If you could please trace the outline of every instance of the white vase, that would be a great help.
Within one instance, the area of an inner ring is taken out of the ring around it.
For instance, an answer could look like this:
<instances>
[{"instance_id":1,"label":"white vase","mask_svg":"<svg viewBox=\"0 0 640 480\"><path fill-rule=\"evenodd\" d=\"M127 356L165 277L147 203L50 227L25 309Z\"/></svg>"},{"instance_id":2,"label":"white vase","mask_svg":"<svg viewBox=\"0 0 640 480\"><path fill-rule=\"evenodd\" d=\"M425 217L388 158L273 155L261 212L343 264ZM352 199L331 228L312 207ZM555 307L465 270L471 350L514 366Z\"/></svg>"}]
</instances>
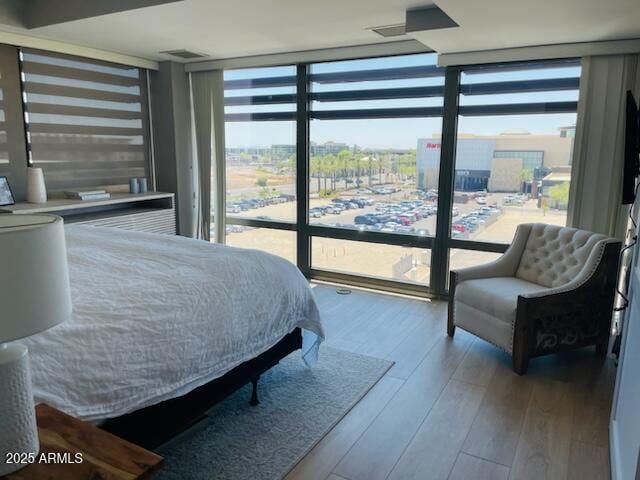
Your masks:
<instances>
[{"instance_id":1,"label":"white vase","mask_svg":"<svg viewBox=\"0 0 640 480\"><path fill-rule=\"evenodd\" d=\"M47 195L43 172L42 168L29 167L31 168L27 168L27 187L26 198L29 203L47 203Z\"/></svg>"}]
</instances>

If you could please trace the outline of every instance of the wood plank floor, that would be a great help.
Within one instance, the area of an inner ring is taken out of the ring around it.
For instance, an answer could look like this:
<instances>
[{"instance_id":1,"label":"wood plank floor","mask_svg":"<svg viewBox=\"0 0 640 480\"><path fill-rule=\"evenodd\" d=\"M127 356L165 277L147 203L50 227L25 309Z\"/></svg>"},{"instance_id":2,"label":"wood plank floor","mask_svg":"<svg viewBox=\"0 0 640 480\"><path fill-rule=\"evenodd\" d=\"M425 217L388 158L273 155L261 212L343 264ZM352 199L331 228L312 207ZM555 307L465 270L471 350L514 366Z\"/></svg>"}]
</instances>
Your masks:
<instances>
[{"instance_id":1,"label":"wood plank floor","mask_svg":"<svg viewBox=\"0 0 640 480\"><path fill-rule=\"evenodd\" d=\"M383 378L287 476L287 480L364 480L445 479L520 480L609 479L608 423L615 373L612 359L600 360L592 348L532 360L528 375L521 377L513 373L509 356L495 347L459 329L452 340L445 334L446 304L353 290L350 295L338 295L330 285L313 285L326 331L326 346L391 360L396 363Z\"/></svg>"}]
</instances>

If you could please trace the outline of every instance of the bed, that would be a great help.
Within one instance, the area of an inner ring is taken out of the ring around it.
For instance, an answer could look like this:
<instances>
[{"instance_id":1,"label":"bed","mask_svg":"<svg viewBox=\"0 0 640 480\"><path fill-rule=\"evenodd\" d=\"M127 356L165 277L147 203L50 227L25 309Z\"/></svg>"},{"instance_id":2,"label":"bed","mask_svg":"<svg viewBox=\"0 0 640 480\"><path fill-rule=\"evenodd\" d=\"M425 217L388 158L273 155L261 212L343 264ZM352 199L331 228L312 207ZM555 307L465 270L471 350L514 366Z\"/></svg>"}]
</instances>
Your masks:
<instances>
[{"instance_id":1,"label":"bed","mask_svg":"<svg viewBox=\"0 0 640 480\"><path fill-rule=\"evenodd\" d=\"M74 313L71 320L48 331L25 340L30 351L35 401L45 402L81 419L113 426L121 434L124 419L135 421L138 411L148 423L150 413L171 407L177 415L175 399L185 399L189 409L195 404L205 406L207 396L216 399L258 378L259 374L296 348L302 348L302 358L310 365L315 361L324 335L317 308L307 281L293 264L275 256L252 250L240 249L174 236L165 236L92 226L67 225L66 235Z\"/></svg>"}]
</instances>

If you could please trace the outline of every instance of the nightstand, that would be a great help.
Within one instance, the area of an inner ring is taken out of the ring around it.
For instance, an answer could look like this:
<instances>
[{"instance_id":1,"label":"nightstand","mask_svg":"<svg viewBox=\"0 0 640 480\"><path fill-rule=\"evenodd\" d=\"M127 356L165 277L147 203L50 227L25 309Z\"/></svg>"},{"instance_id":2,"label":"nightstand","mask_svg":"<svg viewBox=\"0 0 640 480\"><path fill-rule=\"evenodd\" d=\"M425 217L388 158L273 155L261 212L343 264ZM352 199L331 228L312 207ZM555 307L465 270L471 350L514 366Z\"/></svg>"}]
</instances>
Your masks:
<instances>
[{"instance_id":1,"label":"nightstand","mask_svg":"<svg viewBox=\"0 0 640 480\"><path fill-rule=\"evenodd\" d=\"M1 479L19 480L44 479L50 480L97 479L128 479L147 478L158 469L163 460L162 457L104 431L93 425L70 416L46 404L38 404L36 410L40 448L36 462ZM49 463L37 462L42 458L50 458L54 462L54 457L66 459L66 463ZM81 463L70 463L79 460L79 455L83 456Z\"/></svg>"}]
</instances>

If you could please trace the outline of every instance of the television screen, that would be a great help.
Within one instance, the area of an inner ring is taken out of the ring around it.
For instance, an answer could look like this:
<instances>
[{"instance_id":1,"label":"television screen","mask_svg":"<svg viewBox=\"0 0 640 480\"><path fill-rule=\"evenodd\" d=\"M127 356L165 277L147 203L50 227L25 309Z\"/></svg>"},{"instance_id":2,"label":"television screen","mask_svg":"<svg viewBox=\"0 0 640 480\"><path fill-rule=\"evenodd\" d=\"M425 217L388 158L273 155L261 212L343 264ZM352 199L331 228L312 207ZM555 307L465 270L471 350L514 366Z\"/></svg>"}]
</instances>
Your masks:
<instances>
[{"instance_id":1,"label":"television screen","mask_svg":"<svg viewBox=\"0 0 640 480\"><path fill-rule=\"evenodd\" d=\"M638 110L638 106L631 92L627 90L626 105L625 151L623 178L622 204L632 204L635 199L635 192L636 180L640 172L640 115Z\"/></svg>"}]
</instances>

